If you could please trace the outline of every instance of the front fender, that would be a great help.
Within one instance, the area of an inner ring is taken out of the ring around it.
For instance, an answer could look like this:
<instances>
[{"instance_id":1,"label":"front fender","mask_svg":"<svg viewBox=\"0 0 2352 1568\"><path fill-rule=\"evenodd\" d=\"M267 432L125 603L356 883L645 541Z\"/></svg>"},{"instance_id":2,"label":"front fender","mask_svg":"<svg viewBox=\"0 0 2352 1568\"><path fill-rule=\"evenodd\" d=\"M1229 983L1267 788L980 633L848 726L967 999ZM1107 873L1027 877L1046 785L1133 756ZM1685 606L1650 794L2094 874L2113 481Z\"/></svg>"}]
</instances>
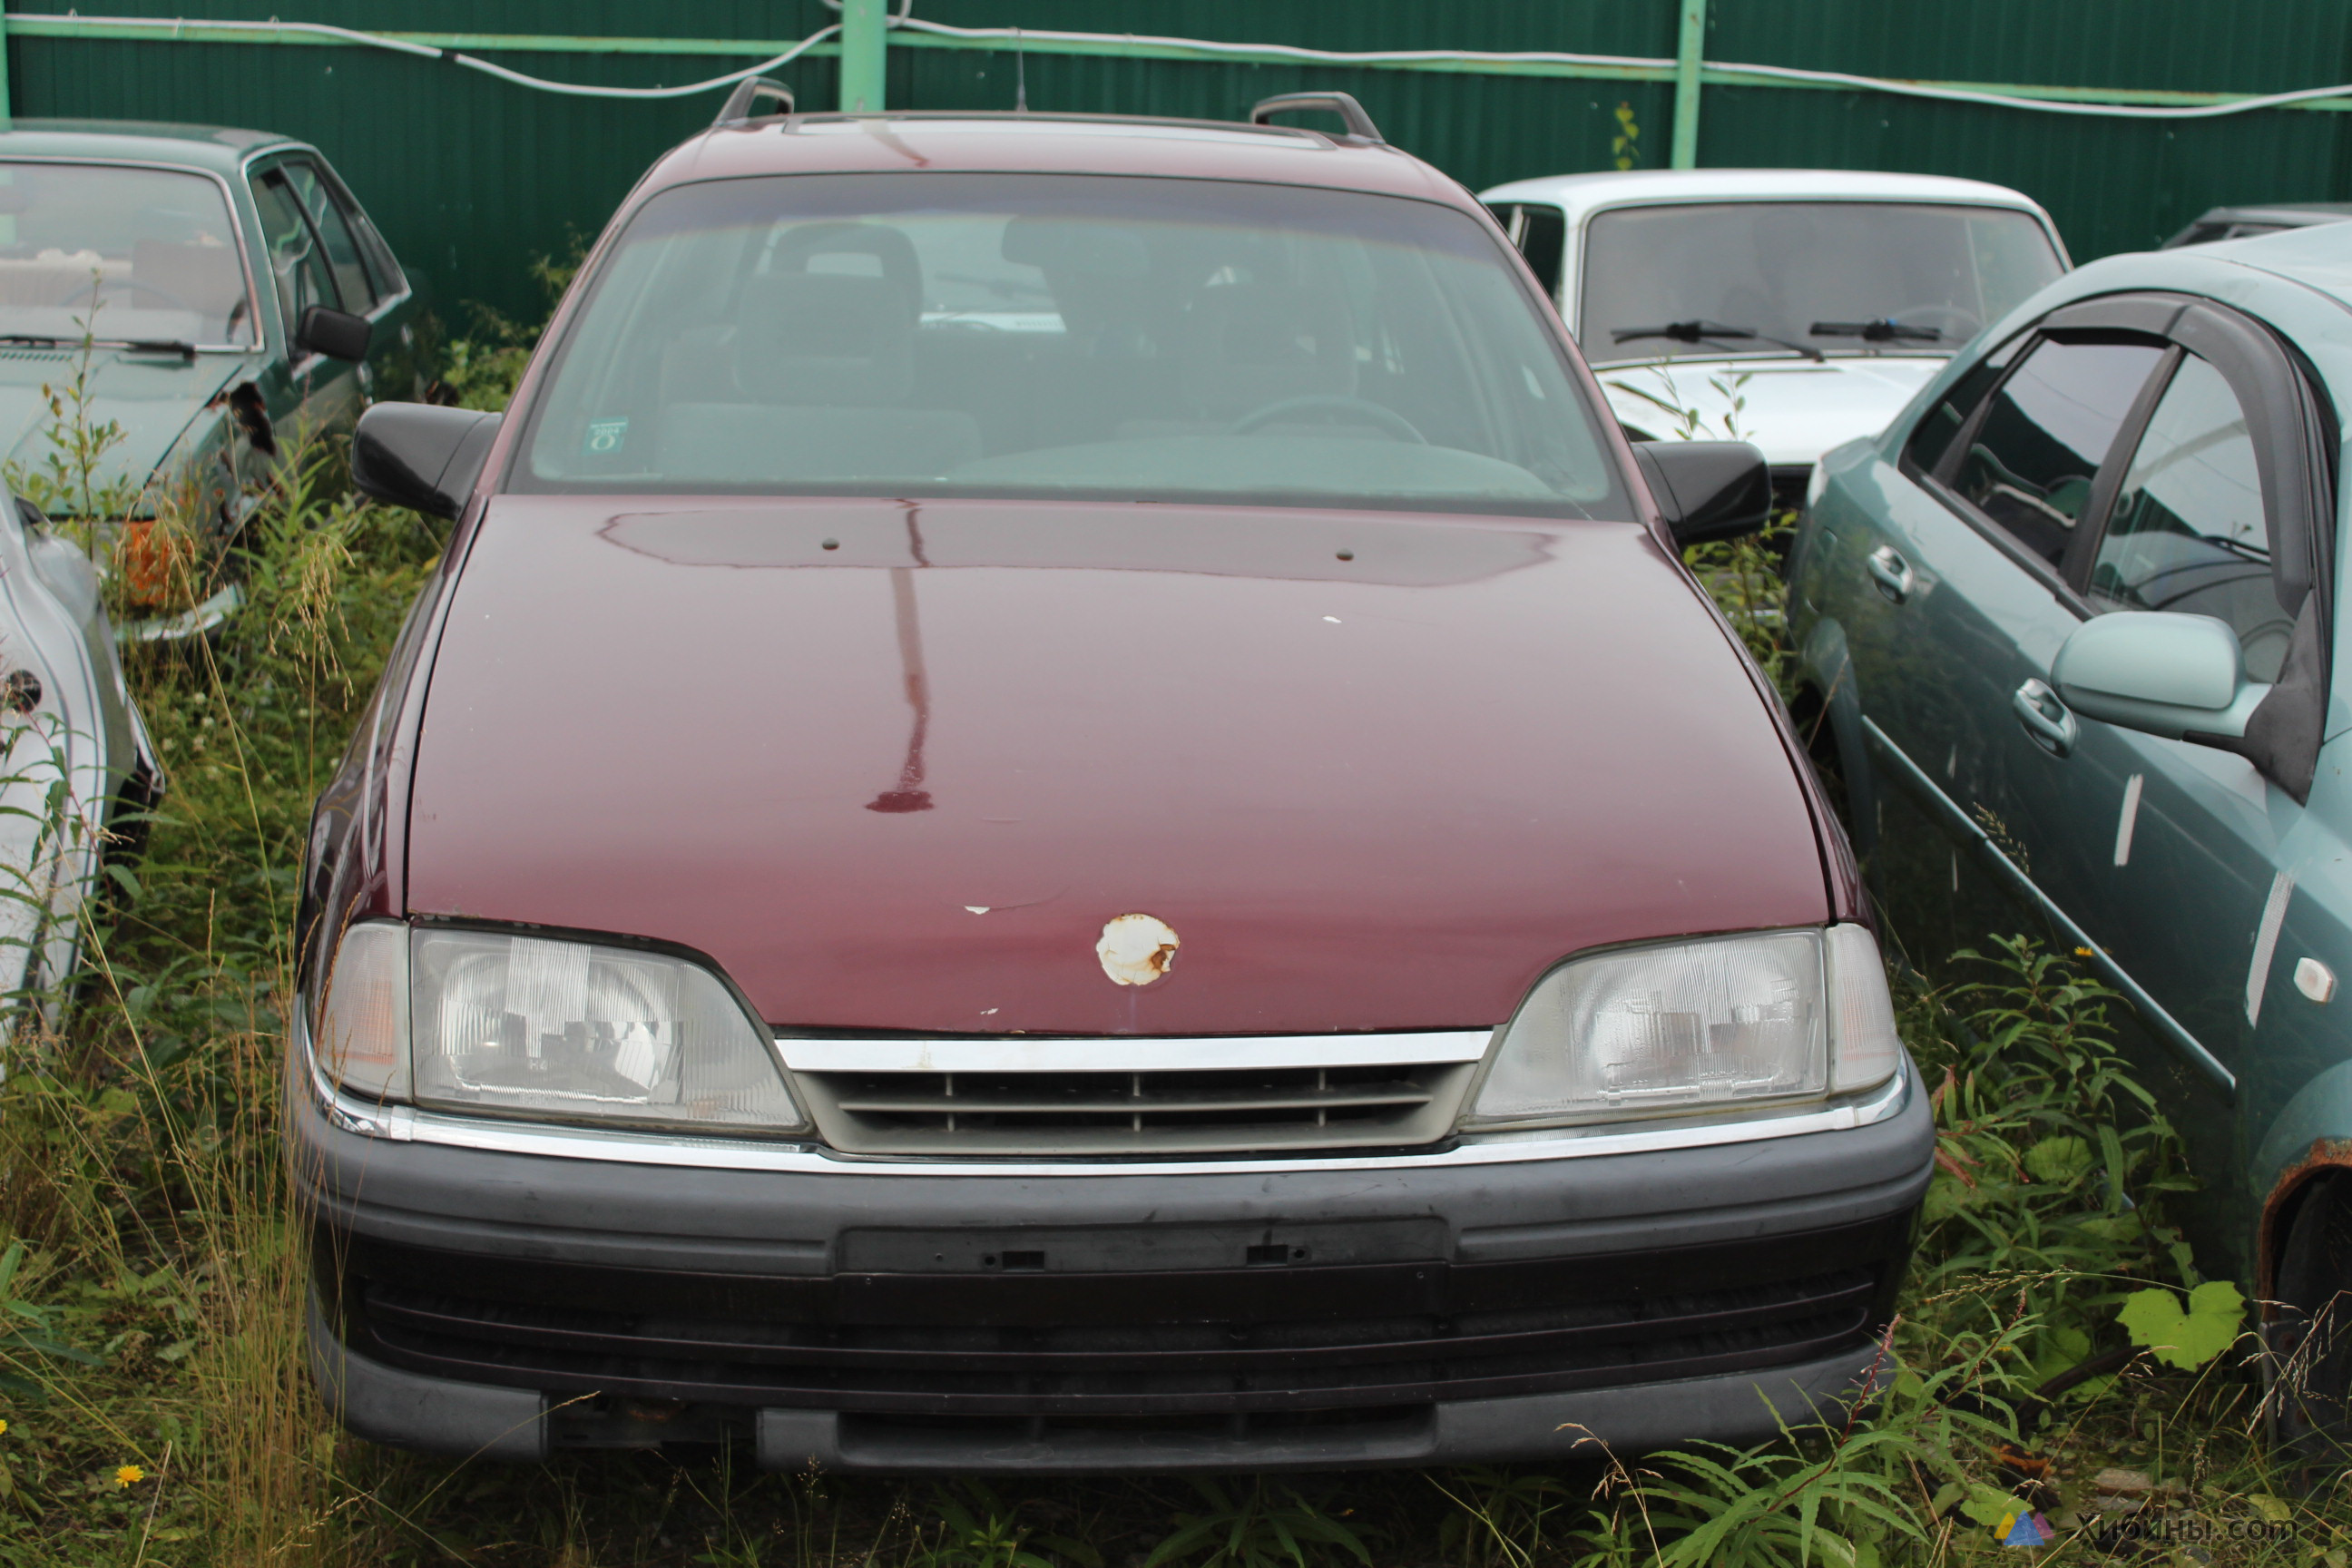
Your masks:
<instances>
[{"instance_id":1,"label":"front fender","mask_svg":"<svg viewBox=\"0 0 2352 1568\"><path fill-rule=\"evenodd\" d=\"M2307 1082L2277 1114L2249 1163L2249 1191L2262 1194L2262 1216L2258 1240L2259 1295L2273 1294L2272 1268L2294 1199L2310 1181L2333 1170L2352 1170L2352 1060L2326 1069Z\"/></svg>"},{"instance_id":2,"label":"front fender","mask_svg":"<svg viewBox=\"0 0 2352 1568\"><path fill-rule=\"evenodd\" d=\"M1816 620L1803 639L1799 658L1799 681L1816 694L1822 702L1818 722L1828 725L1846 786L1850 820L1848 827L1857 856L1867 863L1876 846L1877 810L1868 751L1864 744L1857 679L1842 623L1826 615ZM1809 749L1816 743L1814 735L1802 736Z\"/></svg>"}]
</instances>

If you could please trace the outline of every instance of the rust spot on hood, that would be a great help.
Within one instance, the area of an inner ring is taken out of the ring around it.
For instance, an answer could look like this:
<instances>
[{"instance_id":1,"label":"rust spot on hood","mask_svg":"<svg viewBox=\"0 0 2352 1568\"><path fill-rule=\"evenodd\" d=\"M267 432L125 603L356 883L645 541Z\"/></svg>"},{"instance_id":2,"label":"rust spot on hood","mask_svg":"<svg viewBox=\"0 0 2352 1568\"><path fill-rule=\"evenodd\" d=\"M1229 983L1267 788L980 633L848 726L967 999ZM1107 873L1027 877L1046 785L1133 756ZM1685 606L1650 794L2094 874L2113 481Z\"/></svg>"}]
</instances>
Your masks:
<instances>
[{"instance_id":1,"label":"rust spot on hood","mask_svg":"<svg viewBox=\"0 0 2352 1568\"><path fill-rule=\"evenodd\" d=\"M1181 942L1171 927L1152 915L1130 911L1107 922L1096 949L1107 976L1119 985L1148 986L1161 978L1169 970Z\"/></svg>"}]
</instances>

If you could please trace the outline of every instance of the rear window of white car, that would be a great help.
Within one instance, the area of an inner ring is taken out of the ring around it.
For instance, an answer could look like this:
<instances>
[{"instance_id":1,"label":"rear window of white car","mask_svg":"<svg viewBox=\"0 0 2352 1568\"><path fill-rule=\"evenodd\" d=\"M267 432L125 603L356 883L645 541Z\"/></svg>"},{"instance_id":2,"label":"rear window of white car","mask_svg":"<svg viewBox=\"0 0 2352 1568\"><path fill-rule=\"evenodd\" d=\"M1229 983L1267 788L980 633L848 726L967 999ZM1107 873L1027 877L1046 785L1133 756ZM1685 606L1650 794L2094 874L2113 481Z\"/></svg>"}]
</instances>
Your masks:
<instances>
[{"instance_id":1,"label":"rear window of white car","mask_svg":"<svg viewBox=\"0 0 2352 1568\"><path fill-rule=\"evenodd\" d=\"M646 205L600 268L534 408L511 488L552 490L1106 497L1630 515L1556 329L1494 235L1473 216L1435 204L1346 191L1119 176L897 174L765 177L681 185Z\"/></svg>"}]
</instances>

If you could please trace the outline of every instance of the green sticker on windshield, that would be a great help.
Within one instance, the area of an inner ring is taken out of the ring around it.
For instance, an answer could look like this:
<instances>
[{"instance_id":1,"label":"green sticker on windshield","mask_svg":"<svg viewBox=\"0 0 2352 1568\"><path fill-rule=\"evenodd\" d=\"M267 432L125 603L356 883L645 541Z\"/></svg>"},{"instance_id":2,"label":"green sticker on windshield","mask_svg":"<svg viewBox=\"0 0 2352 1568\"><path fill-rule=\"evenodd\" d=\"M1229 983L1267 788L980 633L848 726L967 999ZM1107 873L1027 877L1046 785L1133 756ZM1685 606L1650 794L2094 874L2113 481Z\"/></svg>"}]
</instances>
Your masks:
<instances>
[{"instance_id":1,"label":"green sticker on windshield","mask_svg":"<svg viewBox=\"0 0 2352 1568\"><path fill-rule=\"evenodd\" d=\"M583 448L584 455L608 455L620 451L624 446L629 424L627 416L592 421L587 425Z\"/></svg>"}]
</instances>

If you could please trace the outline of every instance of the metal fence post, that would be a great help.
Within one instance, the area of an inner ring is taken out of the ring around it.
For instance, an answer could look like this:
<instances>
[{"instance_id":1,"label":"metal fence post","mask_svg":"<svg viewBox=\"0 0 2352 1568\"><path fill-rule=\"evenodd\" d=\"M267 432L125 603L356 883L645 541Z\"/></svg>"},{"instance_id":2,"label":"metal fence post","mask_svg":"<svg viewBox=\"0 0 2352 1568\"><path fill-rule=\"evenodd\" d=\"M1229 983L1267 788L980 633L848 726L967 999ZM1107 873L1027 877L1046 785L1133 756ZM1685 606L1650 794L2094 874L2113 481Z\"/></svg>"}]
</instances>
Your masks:
<instances>
[{"instance_id":1,"label":"metal fence post","mask_svg":"<svg viewBox=\"0 0 2352 1568\"><path fill-rule=\"evenodd\" d=\"M885 106L887 0L842 0L840 43L840 109L845 112L879 112Z\"/></svg>"},{"instance_id":2,"label":"metal fence post","mask_svg":"<svg viewBox=\"0 0 2352 1568\"><path fill-rule=\"evenodd\" d=\"M1670 166L1676 169L1696 168L1700 115L1701 73L1708 0L1682 0L1675 79L1675 100Z\"/></svg>"}]
</instances>

